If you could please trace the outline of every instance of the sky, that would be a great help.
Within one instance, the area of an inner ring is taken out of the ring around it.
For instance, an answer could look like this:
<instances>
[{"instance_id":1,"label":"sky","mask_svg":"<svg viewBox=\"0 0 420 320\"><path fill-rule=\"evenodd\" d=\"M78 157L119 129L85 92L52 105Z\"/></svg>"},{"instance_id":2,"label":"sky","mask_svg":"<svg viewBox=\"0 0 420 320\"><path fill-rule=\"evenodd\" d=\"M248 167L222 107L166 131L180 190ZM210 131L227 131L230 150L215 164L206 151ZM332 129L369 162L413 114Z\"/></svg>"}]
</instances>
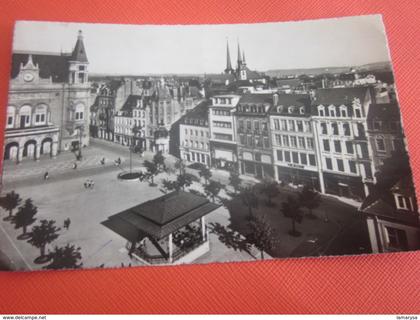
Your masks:
<instances>
[{"instance_id":1,"label":"sky","mask_svg":"<svg viewBox=\"0 0 420 320\"><path fill-rule=\"evenodd\" d=\"M251 24L211 25L123 25L20 21L16 23L15 28L13 48L17 50L51 52L68 52L72 50L76 42L78 30L82 30L91 73L124 74L201 73L222 73L226 65L226 42L229 42L232 64L236 66L238 41L245 54L248 67L253 70L263 71L275 69L284 69L344 66L355 66L374 62L389 61L389 54L384 26L380 15L364 16L290 22Z\"/></svg>"}]
</instances>

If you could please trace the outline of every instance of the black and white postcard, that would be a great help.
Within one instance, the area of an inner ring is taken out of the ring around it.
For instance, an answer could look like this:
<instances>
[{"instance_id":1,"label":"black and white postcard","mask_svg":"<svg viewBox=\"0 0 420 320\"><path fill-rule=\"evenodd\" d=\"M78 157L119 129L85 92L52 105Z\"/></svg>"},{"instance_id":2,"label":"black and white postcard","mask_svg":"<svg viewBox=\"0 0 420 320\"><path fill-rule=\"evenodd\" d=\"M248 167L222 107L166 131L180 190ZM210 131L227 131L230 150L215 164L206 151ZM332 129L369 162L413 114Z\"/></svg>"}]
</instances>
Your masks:
<instances>
[{"instance_id":1,"label":"black and white postcard","mask_svg":"<svg viewBox=\"0 0 420 320\"><path fill-rule=\"evenodd\" d=\"M377 253L420 249L420 230L419 215L385 31L381 16L374 15L298 22L225 25L122 25L20 21L16 23L10 72L4 139L0 202L0 265L2 270L32 270L146 266L245 261L280 258Z\"/></svg>"}]
</instances>

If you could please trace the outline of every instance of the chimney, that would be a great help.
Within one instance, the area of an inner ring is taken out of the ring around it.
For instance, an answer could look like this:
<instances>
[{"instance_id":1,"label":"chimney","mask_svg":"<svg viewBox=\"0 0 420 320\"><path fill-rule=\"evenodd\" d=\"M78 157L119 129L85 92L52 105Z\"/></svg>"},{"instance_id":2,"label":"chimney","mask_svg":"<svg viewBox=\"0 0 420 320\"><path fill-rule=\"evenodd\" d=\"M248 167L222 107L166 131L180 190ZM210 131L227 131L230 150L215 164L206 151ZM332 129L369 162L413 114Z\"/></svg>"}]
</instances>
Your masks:
<instances>
[{"instance_id":1,"label":"chimney","mask_svg":"<svg viewBox=\"0 0 420 320\"><path fill-rule=\"evenodd\" d=\"M273 96L273 105L276 106L278 105L279 99L279 95L276 93L274 93Z\"/></svg>"}]
</instances>

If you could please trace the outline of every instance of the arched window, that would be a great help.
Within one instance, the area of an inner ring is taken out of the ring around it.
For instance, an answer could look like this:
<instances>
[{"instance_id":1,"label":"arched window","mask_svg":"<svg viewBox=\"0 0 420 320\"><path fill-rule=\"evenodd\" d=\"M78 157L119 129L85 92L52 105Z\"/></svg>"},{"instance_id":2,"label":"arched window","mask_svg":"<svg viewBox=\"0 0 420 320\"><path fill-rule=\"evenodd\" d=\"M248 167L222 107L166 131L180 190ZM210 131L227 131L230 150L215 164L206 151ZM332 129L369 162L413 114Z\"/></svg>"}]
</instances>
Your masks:
<instances>
[{"instance_id":1,"label":"arched window","mask_svg":"<svg viewBox=\"0 0 420 320\"><path fill-rule=\"evenodd\" d=\"M15 121L16 109L14 106L8 106L7 111L7 117L6 128L14 128Z\"/></svg>"},{"instance_id":2,"label":"arched window","mask_svg":"<svg viewBox=\"0 0 420 320\"><path fill-rule=\"evenodd\" d=\"M299 113L303 115L305 113L305 109L302 105L302 107L300 107L299 111L301 112Z\"/></svg>"},{"instance_id":3,"label":"arched window","mask_svg":"<svg viewBox=\"0 0 420 320\"><path fill-rule=\"evenodd\" d=\"M45 104L41 104L36 106L33 118L33 125L37 126L41 125L45 125L47 122L47 107Z\"/></svg>"},{"instance_id":4,"label":"arched window","mask_svg":"<svg viewBox=\"0 0 420 320\"><path fill-rule=\"evenodd\" d=\"M21 107L19 111L19 127L21 128L30 127L31 121L32 108L28 105L25 105Z\"/></svg>"},{"instance_id":5,"label":"arched window","mask_svg":"<svg viewBox=\"0 0 420 320\"><path fill-rule=\"evenodd\" d=\"M74 116L74 120L78 121L79 120L83 120L84 118L84 114L85 106L81 103L80 103L76 105Z\"/></svg>"}]
</instances>

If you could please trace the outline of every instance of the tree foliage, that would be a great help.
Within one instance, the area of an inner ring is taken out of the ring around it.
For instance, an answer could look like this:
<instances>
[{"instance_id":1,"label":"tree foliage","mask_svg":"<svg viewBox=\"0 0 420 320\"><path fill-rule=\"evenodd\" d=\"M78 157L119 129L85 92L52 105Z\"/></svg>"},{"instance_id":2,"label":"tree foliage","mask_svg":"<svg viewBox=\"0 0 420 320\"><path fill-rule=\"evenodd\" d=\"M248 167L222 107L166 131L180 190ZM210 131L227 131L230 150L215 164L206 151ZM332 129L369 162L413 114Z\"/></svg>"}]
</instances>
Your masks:
<instances>
[{"instance_id":1,"label":"tree foliage","mask_svg":"<svg viewBox=\"0 0 420 320\"><path fill-rule=\"evenodd\" d=\"M247 240L251 243L260 251L261 259L264 260L264 252L273 249L275 245L274 234L274 229L271 228L269 224L266 220L265 216L260 216L252 215L250 220L248 224L251 232L247 236Z\"/></svg>"},{"instance_id":2,"label":"tree foliage","mask_svg":"<svg viewBox=\"0 0 420 320\"><path fill-rule=\"evenodd\" d=\"M209 228L210 226L210 232L218 236L219 241L225 245L228 248L232 249L236 251L244 251L250 254L250 245L247 239L238 232L231 229L217 222L218 223L210 223Z\"/></svg>"},{"instance_id":3,"label":"tree foliage","mask_svg":"<svg viewBox=\"0 0 420 320\"><path fill-rule=\"evenodd\" d=\"M208 184L211 177L212 177L212 173L210 169L208 167L204 166L202 166L199 172L199 176L204 178L206 184Z\"/></svg>"},{"instance_id":4,"label":"tree foliage","mask_svg":"<svg viewBox=\"0 0 420 320\"><path fill-rule=\"evenodd\" d=\"M215 202L215 198L219 193L221 190L223 186L222 184L218 182L213 180L209 180L209 182L206 186L205 184L204 190L206 195L211 197L213 202Z\"/></svg>"},{"instance_id":5,"label":"tree foliage","mask_svg":"<svg viewBox=\"0 0 420 320\"><path fill-rule=\"evenodd\" d=\"M271 207L272 206L273 206L272 198L276 197L279 193L278 185L277 182L273 181L264 181L262 185L261 186L260 193L265 195L267 198L267 205Z\"/></svg>"},{"instance_id":6,"label":"tree foliage","mask_svg":"<svg viewBox=\"0 0 420 320\"><path fill-rule=\"evenodd\" d=\"M192 185L192 179L191 175L185 173L177 176L177 179L174 181L167 179L162 180L162 185L164 190L167 192L175 190L177 191L182 190L180 189L185 190L185 187L188 187Z\"/></svg>"},{"instance_id":7,"label":"tree foliage","mask_svg":"<svg viewBox=\"0 0 420 320\"><path fill-rule=\"evenodd\" d=\"M248 209L248 211L249 219L253 214L252 209L254 208L258 208L259 204L259 200L253 187L246 187L241 190L239 195L242 202Z\"/></svg>"},{"instance_id":8,"label":"tree foliage","mask_svg":"<svg viewBox=\"0 0 420 320\"><path fill-rule=\"evenodd\" d=\"M55 224L56 222L53 220L44 220L46 219L40 221L40 224L33 227L28 242L34 246L40 249L40 257L45 257L45 249L46 245L52 242L58 238L61 228L56 227Z\"/></svg>"},{"instance_id":9,"label":"tree foliage","mask_svg":"<svg viewBox=\"0 0 420 320\"><path fill-rule=\"evenodd\" d=\"M160 173L166 170L165 162L165 158L160 150L157 154L155 154L152 161L145 160L144 163L144 167L145 165L147 171L146 172L142 172L139 177L140 181L148 180L150 184L150 185L154 186L155 185L154 180L155 176L156 176Z\"/></svg>"},{"instance_id":10,"label":"tree foliage","mask_svg":"<svg viewBox=\"0 0 420 320\"><path fill-rule=\"evenodd\" d=\"M291 196L287 197L287 201L282 203L282 206L281 210L284 216L290 218L292 223L292 228L289 233L290 235L295 236L299 236L302 234L296 230L296 225L295 227L296 222L301 223L303 219L303 213L301 209L301 205L297 199Z\"/></svg>"},{"instance_id":11,"label":"tree foliage","mask_svg":"<svg viewBox=\"0 0 420 320\"><path fill-rule=\"evenodd\" d=\"M33 203L32 199L28 198L23 205L19 208L17 212L13 218L13 222L15 225L16 230L17 229L22 227L23 231L22 237L23 236L27 235L27 226L31 225L36 219L33 217L35 216L37 212L37 208Z\"/></svg>"},{"instance_id":12,"label":"tree foliage","mask_svg":"<svg viewBox=\"0 0 420 320\"><path fill-rule=\"evenodd\" d=\"M315 217L313 214L312 210L318 208L322 200L320 194L315 190L310 187L305 185L301 192L300 193L299 192L298 199L302 207L304 207L308 209L310 218L311 217Z\"/></svg>"},{"instance_id":13,"label":"tree foliage","mask_svg":"<svg viewBox=\"0 0 420 320\"><path fill-rule=\"evenodd\" d=\"M79 247L76 248L75 245L68 244L63 247L55 247L53 251L48 254L48 258L52 261L48 265L43 268L48 269L77 269L81 268L83 264L79 261L82 259L81 252L80 253L81 248Z\"/></svg>"},{"instance_id":14,"label":"tree foliage","mask_svg":"<svg viewBox=\"0 0 420 320\"><path fill-rule=\"evenodd\" d=\"M8 210L8 218L10 219L12 218L13 210L19 206L22 200L19 195L20 194L15 193L15 191L12 191L8 193L1 199L1 205L7 212Z\"/></svg>"},{"instance_id":15,"label":"tree foliage","mask_svg":"<svg viewBox=\"0 0 420 320\"><path fill-rule=\"evenodd\" d=\"M230 173L229 179L229 183L233 188L235 192L235 195L240 189L241 184L242 180L240 178L239 172L236 170L231 170Z\"/></svg>"}]
</instances>

